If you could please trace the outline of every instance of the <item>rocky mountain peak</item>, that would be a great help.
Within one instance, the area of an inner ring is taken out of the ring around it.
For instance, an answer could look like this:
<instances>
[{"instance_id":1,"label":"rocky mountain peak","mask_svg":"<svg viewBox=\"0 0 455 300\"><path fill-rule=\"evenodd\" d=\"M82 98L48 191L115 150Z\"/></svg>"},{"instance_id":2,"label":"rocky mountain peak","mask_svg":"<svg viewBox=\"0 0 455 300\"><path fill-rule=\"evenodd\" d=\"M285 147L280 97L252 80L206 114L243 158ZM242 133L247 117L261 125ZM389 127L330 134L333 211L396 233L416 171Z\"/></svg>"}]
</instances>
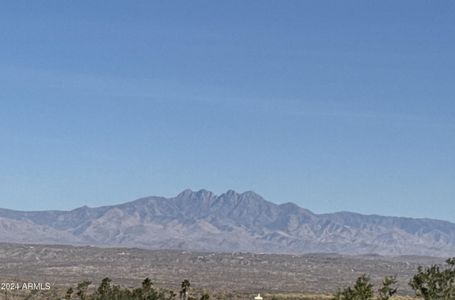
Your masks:
<instances>
[{"instance_id":1,"label":"rocky mountain peak","mask_svg":"<svg viewBox=\"0 0 455 300\"><path fill-rule=\"evenodd\" d=\"M192 191L188 189L171 198L157 197L148 197L118 205L91 208L83 207L70 211L55 211L25 212L0 209L0 217L2 221L0 228L0 242L20 242L62 244L86 244L104 246L114 246L215 251L234 251L284 253L333 252L344 254L367 254L374 253L390 255L414 254L419 255L449 256L455 253L455 224L446 221L363 215L354 213L315 214L293 203L275 204L264 199L253 191L239 193L231 189L218 196L207 190Z\"/></svg>"}]
</instances>

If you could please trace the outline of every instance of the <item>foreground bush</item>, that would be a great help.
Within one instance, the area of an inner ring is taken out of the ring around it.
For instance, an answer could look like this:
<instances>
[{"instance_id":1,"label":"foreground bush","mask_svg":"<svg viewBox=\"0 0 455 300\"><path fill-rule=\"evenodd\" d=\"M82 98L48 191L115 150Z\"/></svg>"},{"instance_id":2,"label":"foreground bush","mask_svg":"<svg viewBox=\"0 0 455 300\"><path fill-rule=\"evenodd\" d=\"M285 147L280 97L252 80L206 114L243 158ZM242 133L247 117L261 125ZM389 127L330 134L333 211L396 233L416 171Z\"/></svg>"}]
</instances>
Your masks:
<instances>
[{"instance_id":1,"label":"foreground bush","mask_svg":"<svg viewBox=\"0 0 455 300\"><path fill-rule=\"evenodd\" d=\"M96 300L174 300L177 295L173 291L154 288L151 280L147 278L143 281L141 287L132 289L126 288L122 288L117 285L112 285L112 280L108 278L104 278L94 292L90 293L88 292L91 281L84 281L78 284L75 292L71 287L67 291L64 299ZM184 280L181 285L180 298L182 300L196 300L193 298L189 297L190 283L188 280ZM203 300L209 300L211 296L205 294L200 298Z\"/></svg>"},{"instance_id":2,"label":"foreground bush","mask_svg":"<svg viewBox=\"0 0 455 300\"><path fill-rule=\"evenodd\" d=\"M418 267L417 272L410 281L409 284L414 291L417 297L426 300L455 300L455 257L447 260L445 266L434 265L425 268L421 266ZM395 277L385 277L383 281L382 286L377 292L377 297L374 296L373 287L368 276L364 275L357 279L353 287L348 287L335 293L332 299L337 300L370 300L374 299L381 300L389 300L398 290L394 287L397 282Z\"/></svg>"},{"instance_id":3,"label":"foreground bush","mask_svg":"<svg viewBox=\"0 0 455 300\"><path fill-rule=\"evenodd\" d=\"M433 265L427 268L419 267L418 272L411 280L409 284L413 288L416 293L416 295L426 300L451 300L455 299L455 258L451 258L446 261L447 264L444 269L437 265Z\"/></svg>"},{"instance_id":4,"label":"foreground bush","mask_svg":"<svg viewBox=\"0 0 455 300\"><path fill-rule=\"evenodd\" d=\"M386 300L390 299L395 293L396 295L397 290L394 286L396 285L396 277L385 277L382 284L382 287L378 290L376 299L374 296L373 286L370 282L370 277L363 275L357 279L353 287L348 287L342 290L340 290L333 295L333 300L372 300L370 299Z\"/></svg>"}]
</instances>

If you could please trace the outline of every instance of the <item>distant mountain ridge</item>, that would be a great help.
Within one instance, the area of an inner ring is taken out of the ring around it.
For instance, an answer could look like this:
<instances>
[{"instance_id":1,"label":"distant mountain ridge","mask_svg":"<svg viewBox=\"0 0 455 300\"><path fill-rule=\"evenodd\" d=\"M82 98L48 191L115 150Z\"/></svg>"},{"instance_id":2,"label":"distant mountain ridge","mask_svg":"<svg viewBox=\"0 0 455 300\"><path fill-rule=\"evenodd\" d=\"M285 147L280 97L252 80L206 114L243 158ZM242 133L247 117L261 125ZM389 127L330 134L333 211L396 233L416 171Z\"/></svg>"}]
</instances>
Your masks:
<instances>
[{"instance_id":1,"label":"distant mountain ridge","mask_svg":"<svg viewBox=\"0 0 455 300\"><path fill-rule=\"evenodd\" d=\"M299 254L313 252L331 252L347 254L416 255L451 256L455 255L455 224L447 221L368 215L346 212L327 214L316 214L293 203L277 204L267 201L254 192L237 193L231 190L218 196L211 192L204 190L197 191L185 190L174 198L149 197L118 205L90 208L86 206L69 211L47 211L29 212L0 209L0 242L138 247L152 249L176 249L214 251L232 251Z\"/></svg>"}]
</instances>

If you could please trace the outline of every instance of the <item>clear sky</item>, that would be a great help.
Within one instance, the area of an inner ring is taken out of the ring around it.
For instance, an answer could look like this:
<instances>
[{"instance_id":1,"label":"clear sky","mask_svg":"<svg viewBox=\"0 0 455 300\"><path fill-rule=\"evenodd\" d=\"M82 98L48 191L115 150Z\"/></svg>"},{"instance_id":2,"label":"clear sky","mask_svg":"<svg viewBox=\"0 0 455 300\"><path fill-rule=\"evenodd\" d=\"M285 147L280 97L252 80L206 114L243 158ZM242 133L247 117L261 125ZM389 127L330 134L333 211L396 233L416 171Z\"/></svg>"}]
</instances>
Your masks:
<instances>
[{"instance_id":1,"label":"clear sky","mask_svg":"<svg viewBox=\"0 0 455 300\"><path fill-rule=\"evenodd\" d=\"M316 212L355 211L362 213L437 218L455 221L455 1L122 1L2 1L0 9L0 207L25 210L70 209L84 205L94 206L119 203L150 195L172 196L186 188L211 190L218 194L230 189L240 191L253 190L275 203L291 201Z\"/></svg>"}]
</instances>

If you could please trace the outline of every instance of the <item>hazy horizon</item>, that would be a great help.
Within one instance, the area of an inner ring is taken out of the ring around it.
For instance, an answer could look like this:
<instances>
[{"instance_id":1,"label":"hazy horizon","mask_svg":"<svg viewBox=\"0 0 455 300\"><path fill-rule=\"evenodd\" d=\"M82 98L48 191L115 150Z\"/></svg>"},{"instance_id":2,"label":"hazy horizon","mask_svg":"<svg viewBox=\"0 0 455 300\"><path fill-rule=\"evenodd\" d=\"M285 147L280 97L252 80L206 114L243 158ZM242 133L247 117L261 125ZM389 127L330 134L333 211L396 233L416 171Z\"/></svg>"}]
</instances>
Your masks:
<instances>
[{"instance_id":1,"label":"hazy horizon","mask_svg":"<svg viewBox=\"0 0 455 300\"><path fill-rule=\"evenodd\" d=\"M42 3L8 2L0 11L1 36L0 63L0 208L20 210L67 210L86 205L91 207L128 202L144 196L174 196L186 188L208 190L218 194L230 189L240 192L252 190L273 203L293 202L316 213L347 211L369 214L439 219L455 222L455 86L453 82L455 66L455 3L444 2L436 3L405 1L398 3L348 1L341 3L288 1L232 2L125 3L113 1L106 5L88 2L56 2Z\"/></svg>"}]
</instances>

